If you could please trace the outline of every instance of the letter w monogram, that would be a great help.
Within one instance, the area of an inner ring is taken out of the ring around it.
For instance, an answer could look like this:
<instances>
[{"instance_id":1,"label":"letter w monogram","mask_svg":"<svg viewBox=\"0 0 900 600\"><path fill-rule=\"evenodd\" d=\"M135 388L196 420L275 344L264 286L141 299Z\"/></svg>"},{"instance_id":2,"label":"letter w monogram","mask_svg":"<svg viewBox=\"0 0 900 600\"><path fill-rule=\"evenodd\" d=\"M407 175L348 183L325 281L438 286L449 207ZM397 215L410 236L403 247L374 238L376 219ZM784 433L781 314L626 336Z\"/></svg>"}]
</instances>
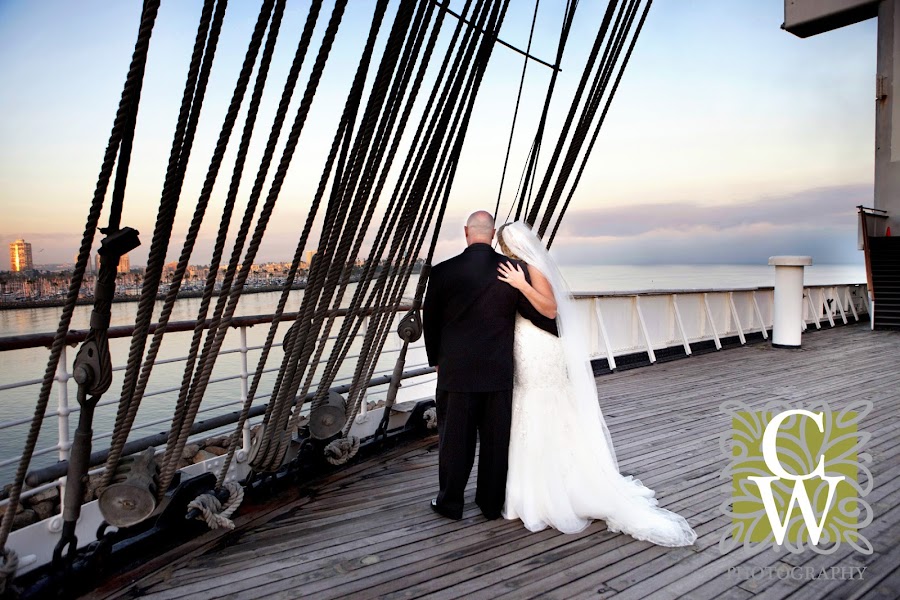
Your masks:
<instances>
[{"instance_id":1,"label":"letter w monogram","mask_svg":"<svg viewBox=\"0 0 900 600\"><path fill-rule=\"evenodd\" d=\"M782 545L795 503L799 505L803 519L810 534L810 538L814 546L818 544L835 491L836 486L845 476L826 476L824 469L824 457L820 457L815 470L811 473L804 475L793 475L785 471L778 460L776 439L779 427L783 421L793 415L800 415L813 419L820 432L824 433L823 414L797 409L781 412L767 425L763 436L762 447L764 461L774 476L747 476L759 487L766 512L778 545ZM803 482L817 476L828 482L828 494L821 521L817 523L809 497ZM779 517L772 489L772 481L789 478L795 482L783 523Z\"/></svg>"}]
</instances>

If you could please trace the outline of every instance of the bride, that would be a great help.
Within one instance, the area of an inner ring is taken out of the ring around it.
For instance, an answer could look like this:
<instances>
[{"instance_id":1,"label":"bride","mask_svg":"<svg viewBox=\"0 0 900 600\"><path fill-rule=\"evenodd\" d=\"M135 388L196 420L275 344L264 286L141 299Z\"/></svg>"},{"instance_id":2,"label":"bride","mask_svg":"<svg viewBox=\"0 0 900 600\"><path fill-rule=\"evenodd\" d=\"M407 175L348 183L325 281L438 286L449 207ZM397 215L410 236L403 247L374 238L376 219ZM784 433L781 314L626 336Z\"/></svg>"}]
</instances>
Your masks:
<instances>
[{"instance_id":1,"label":"bride","mask_svg":"<svg viewBox=\"0 0 900 600\"><path fill-rule=\"evenodd\" d=\"M637 480L619 473L612 443L599 406L596 385L589 365L587 339L566 285L555 263L526 223L517 222L502 226L497 234L501 252L525 263L531 279L529 284L522 269L504 264L499 267L499 278L520 290L545 317L556 318L560 337L547 332L520 316L516 318L514 345L515 365L512 424L509 452L509 466L504 513L506 519L520 519L530 531L539 531L549 526L565 533L575 533L584 529L596 518L605 520L610 531L626 533L638 539L666 546L693 545L697 535L682 517L659 507L653 491Z\"/></svg>"}]
</instances>

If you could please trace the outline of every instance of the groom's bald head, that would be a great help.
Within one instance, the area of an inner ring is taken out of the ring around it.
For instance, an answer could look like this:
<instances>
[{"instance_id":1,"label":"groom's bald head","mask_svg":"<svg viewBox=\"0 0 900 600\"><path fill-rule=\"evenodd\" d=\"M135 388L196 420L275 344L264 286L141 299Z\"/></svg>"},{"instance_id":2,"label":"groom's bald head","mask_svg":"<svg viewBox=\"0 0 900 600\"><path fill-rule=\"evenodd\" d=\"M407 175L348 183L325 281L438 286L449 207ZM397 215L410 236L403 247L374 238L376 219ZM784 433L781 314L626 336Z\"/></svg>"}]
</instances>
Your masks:
<instances>
[{"instance_id":1,"label":"groom's bald head","mask_svg":"<svg viewBox=\"0 0 900 600\"><path fill-rule=\"evenodd\" d=\"M468 246L476 243L483 243L490 244L494 236L494 220L491 214L482 210L473 213L469 216L464 229Z\"/></svg>"}]
</instances>

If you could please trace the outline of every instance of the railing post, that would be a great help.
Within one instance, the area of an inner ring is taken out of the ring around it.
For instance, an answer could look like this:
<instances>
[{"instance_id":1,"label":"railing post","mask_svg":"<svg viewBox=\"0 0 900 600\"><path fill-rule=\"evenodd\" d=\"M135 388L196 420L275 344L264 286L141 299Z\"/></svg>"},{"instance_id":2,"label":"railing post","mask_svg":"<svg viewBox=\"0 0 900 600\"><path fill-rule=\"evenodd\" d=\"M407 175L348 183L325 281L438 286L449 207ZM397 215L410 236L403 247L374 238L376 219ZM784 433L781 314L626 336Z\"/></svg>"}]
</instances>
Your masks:
<instances>
[{"instance_id":1,"label":"railing post","mask_svg":"<svg viewBox=\"0 0 900 600\"><path fill-rule=\"evenodd\" d=\"M859 318L851 292L851 286L848 285L846 288L845 300L849 306L851 310L855 320L857 323L860 319Z\"/></svg>"},{"instance_id":2,"label":"railing post","mask_svg":"<svg viewBox=\"0 0 900 600\"><path fill-rule=\"evenodd\" d=\"M594 298L594 304L595 312L598 322L600 336L605 348L608 362L608 367L612 372L617 368L613 352L602 315L600 305L600 298Z\"/></svg>"},{"instance_id":3,"label":"railing post","mask_svg":"<svg viewBox=\"0 0 900 600\"><path fill-rule=\"evenodd\" d=\"M768 340L768 336L766 324L762 317L760 308L759 307L755 291L752 291L751 294L754 309L760 325L762 335L764 340Z\"/></svg>"},{"instance_id":4,"label":"railing post","mask_svg":"<svg viewBox=\"0 0 900 600\"><path fill-rule=\"evenodd\" d=\"M248 367L248 357L247 328L244 324L239 328L240 336L241 378L241 401L242 405L246 403L249 391L248 380L249 376ZM242 434L242 450L247 457L251 447L252 439L249 421L248 418L243 425Z\"/></svg>"},{"instance_id":5,"label":"railing post","mask_svg":"<svg viewBox=\"0 0 900 600\"><path fill-rule=\"evenodd\" d=\"M646 344L648 356L651 363L655 363L656 361L655 353L652 347L651 341L645 322L640 304L640 296L634 296L634 305L638 318L641 330Z\"/></svg>"},{"instance_id":6,"label":"railing post","mask_svg":"<svg viewBox=\"0 0 900 600\"><path fill-rule=\"evenodd\" d=\"M745 337L740 320L733 297L733 292L728 292L728 297L732 315L738 334L741 344L745 346L746 342Z\"/></svg>"},{"instance_id":7,"label":"railing post","mask_svg":"<svg viewBox=\"0 0 900 600\"><path fill-rule=\"evenodd\" d=\"M360 408L356 417L356 423L362 423L368 420L367 414L368 410L367 408L368 402L368 394L364 392L360 404ZM363 317L359 335L357 336L364 340L370 323L370 316L367 315Z\"/></svg>"},{"instance_id":8,"label":"railing post","mask_svg":"<svg viewBox=\"0 0 900 600\"><path fill-rule=\"evenodd\" d=\"M671 300L677 326L681 335L684 349L687 357L691 355L691 350L687 335L683 325L683 323L677 301L677 294L671 294Z\"/></svg>"},{"instance_id":9,"label":"railing post","mask_svg":"<svg viewBox=\"0 0 900 600\"><path fill-rule=\"evenodd\" d=\"M812 298L813 294L813 288L808 288L806 295L808 302L809 308L815 321L817 329L821 329L821 320L819 315L821 311L817 309Z\"/></svg>"},{"instance_id":10,"label":"railing post","mask_svg":"<svg viewBox=\"0 0 900 600\"><path fill-rule=\"evenodd\" d=\"M712 329L713 337L716 341L716 350L722 350L722 343L719 339L719 333L716 329L716 323L713 319L712 313L712 309L709 308L709 294L703 291L703 305L706 309L706 318L709 319L709 325Z\"/></svg>"},{"instance_id":11,"label":"railing post","mask_svg":"<svg viewBox=\"0 0 900 600\"><path fill-rule=\"evenodd\" d=\"M58 363L55 377L58 393L58 455L60 461L68 460L71 443L69 436L69 416L71 412L68 402L68 395L67 382L71 377L67 370L67 347L63 345ZM65 502L66 475L57 480L60 500L59 509L61 513L49 523L51 531L60 531L62 526L62 513Z\"/></svg>"},{"instance_id":12,"label":"railing post","mask_svg":"<svg viewBox=\"0 0 900 600\"><path fill-rule=\"evenodd\" d=\"M69 416L71 412L68 402L67 381L71 378L66 366L67 358L67 349L63 345L58 363L55 377L58 393L58 438L59 460L62 461L68 460L71 443L69 439Z\"/></svg>"}]
</instances>

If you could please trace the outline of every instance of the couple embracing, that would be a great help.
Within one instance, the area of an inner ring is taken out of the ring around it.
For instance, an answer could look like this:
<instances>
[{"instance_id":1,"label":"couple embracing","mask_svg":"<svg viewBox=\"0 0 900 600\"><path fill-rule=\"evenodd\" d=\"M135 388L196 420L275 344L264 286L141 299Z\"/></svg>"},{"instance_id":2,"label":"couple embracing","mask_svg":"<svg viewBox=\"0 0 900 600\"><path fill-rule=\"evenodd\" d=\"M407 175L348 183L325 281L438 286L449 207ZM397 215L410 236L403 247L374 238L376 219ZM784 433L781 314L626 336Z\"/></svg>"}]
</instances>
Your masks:
<instances>
[{"instance_id":1,"label":"couple embracing","mask_svg":"<svg viewBox=\"0 0 900 600\"><path fill-rule=\"evenodd\" d=\"M493 251L494 221L490 214L480 210L469 217L465 229L467 247L463 253L432 268L423 308L425 340L429 363L438 369L436 400L439 438L439 492L431 508L447 518L462 518L464 493L476 455L476 440L480 443L475 501L486 518L520 519L529 530L537 531L549 526L567 534L582 531L594 519L604 519L609 529L664 546L692 545L697 536L682 517L658 507L652 491L633 478L620 475L613 448L599 405L595 382L589 363L587 333L559 270L530 227L521 221L503 226L497 234L501 254Z\"/></svg>"}]
</instances>

